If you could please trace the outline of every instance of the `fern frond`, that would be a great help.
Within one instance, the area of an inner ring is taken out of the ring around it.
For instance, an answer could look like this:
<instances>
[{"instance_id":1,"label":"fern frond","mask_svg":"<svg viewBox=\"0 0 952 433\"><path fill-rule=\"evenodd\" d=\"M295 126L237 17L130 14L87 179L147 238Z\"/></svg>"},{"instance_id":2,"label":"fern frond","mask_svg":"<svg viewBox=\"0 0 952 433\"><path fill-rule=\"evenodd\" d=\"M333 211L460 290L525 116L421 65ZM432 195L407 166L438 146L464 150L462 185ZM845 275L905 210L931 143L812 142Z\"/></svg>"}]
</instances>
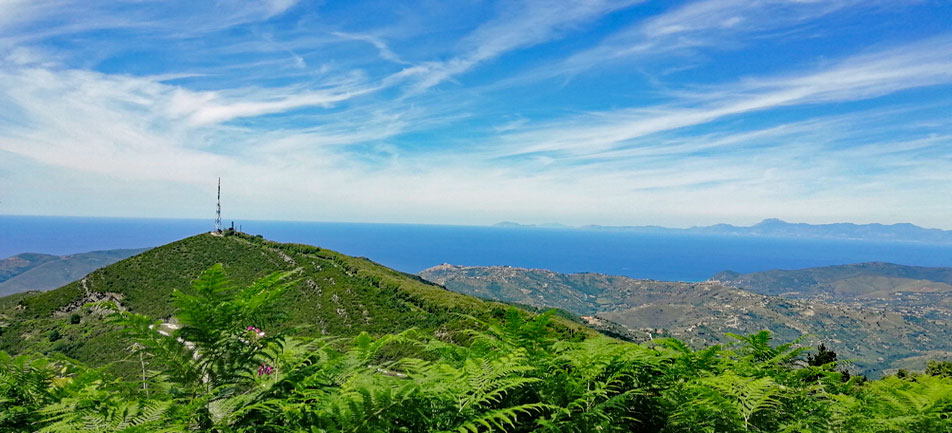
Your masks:
<instances>
[{"instance_id":1,"label":"fern frond","mask_svg":"<svg viewBox=\"0 0 952 433\"><path fill-rule=\"evenodd\" d=\"M449 430L445 430L441 433L449 433L453 432L466 433L478 433L483 427L485 432L499 431L504 432L510 427L515 427L517 418L520 414L525 415L530 415L552 407L542 403L530 403L521 405L493 410L481 415L474 419L468 420L457 427Z\"/></svg>"}]
</instances>

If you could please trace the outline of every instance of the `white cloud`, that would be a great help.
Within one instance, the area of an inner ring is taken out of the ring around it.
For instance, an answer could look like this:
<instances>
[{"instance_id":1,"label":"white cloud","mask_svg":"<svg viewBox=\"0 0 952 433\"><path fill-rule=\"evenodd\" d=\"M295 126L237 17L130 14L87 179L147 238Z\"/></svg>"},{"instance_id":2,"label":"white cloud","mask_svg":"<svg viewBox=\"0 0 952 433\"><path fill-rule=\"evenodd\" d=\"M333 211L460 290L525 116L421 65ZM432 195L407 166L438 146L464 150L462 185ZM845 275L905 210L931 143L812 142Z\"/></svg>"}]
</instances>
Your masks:
<instances>
[{"instance_id":1,"label":"white cloud","mask_svg":"<svg viewBox=\"0 0 952 433\"><path fill-rule=\"evenodd\" d=\"M264 2L267 12L266 16L269 17L275 16L286 12L297 4L299 0L265 0Z\"/></svg>"},{"instance_id":2,"label":"white cloud","mask_svg":"<svg viewBox=\"0 0 952 433\"><path fill-rule=\"evenodd\" d=\"M459 43L461 54L446 61L426 62L406 69L398 75L404 77L416 77L418 81L413 91L418 92L428 89L465 72L483 62L488 61L508 52L529 47L562 37L565 33L614 11L627 8L639 0L614 1L596 0L576 0L552 2L548 1L529 0L514 2L504 2L502 11L496 18L481 25Z\"/></svg>"},{"instance_id":3,"label":"white cloud","mask_svg":"<svg viewBox=\"0 0 952 433\"><path fill-rule=\"evenodd\" d=\"M409 63L403 60L394 52L390 48L386 42L382 39L373 35L341 32L333 32L334 35L347 39L362 41L371 44L377 49L381 58L399 64L407 64Z\"/></svg>"},{"instance_id":4,"label":"white cloud","mask_svg":"<svg viewBox=\"0 0 952 433\"><path fill-rule=\"evenodd\" d=\"M371 88L356 88L351 90L335 90L320 92L305 92L296 95L270 96L263 100L254 100L254 98L242 98L232 101L222 101L218 94L207 93L198 95L191 93L185 95L181 92L177 93L177 97L170 102L170 111L175 115L184 116L191 125L202 125L222 123L239 118L254 117L308 107L320 107L329 108L335 104L375 90Z\"/></svg>"},{"instance_id":5,"label":"white cloud","mask_svg":"<svg viewBox=\"0 0 952 433\"><path fill-rule=\"evenodd\" d=\"M661 132L707 123L729 116L787 106L867 99L913 88L952 83L952 38L945 37L911 44L897 48L848 58L823 70L766 79L750 79L697 92L677 94L677 103L640 108L594 113L574 119L561 119L549 125L539 125L506 138L511 145L500 150L505 154L563 151L574 153L600 152L620 145L629 140Z\"/></svg>"},{"instance_id":6,"label":"white cloud","mask_svg":"<svg viewBox=\"0 0 952 433\"><path fill-rule=\"evenodd\" d=\"M297 4L298 0L219 0L211 2L190 2L182 0L167 1L161 0L120 0L105 2L78 0L34 0L28 1L6 0L0 7L0 29L7 32L7 38L21 41L35 41L53 36L75 34L96 30L141 30L149 32L160 32L181 37L193 36L221 30L244 24L268 20L285 12Z\"/></svg>"},{"instance_id":7,"label":"white cloud","mask_svg":"<svg viewBox=\"0 0 952 433\"><path fill-rule=\"evenodd\" d=\"M83 5L74 1L9 28L0 66L0 181L30 183L36 196L55 193L57 186L87 178L92 186L69 189L90 199L63 198L71 208L57 211L55 199L39 208L22 205L13 211L126 215L135 190L169 201L190 200L188 206L139 198L142 217L173 208L167 216L199 216L210 208L198 200L220 174L229 186L232 213L248 218L456 223L490 223L502 219L613 224L664 223L685 225L772 216L815 221L819 217L888 222L913 214L923 225L947 225L948 205L935 205L950 194L949 148L952 125L939 115L948 105L917 113L916 129L883 112L826 116L798 113L794 121L762 116L763 125L717 125L753 113L769 113L777 108L857 101L926 86L952 83L952 38L938 38L832 61L794 74L732 80L724 84L662 93L654 104L569 115L552 110L545 121L533 121L532 113L520 113L480 89L439 85L514 52L542 45L590 28L599 19L634 2L504 2L497 14L439 53L404 50L408 43L379 28L332 34L334 25L271 37L268 32L222 41L197 36L291 11L296 2L225 2L203 4L194 15L172 11L119 15L93 7L81 21L67 19ZM852 2L745 2L721 0L691 3L608 38L595 48L592 66L616 54L669 52L677 47L704 46L738 35L767 31L842 9ZM35 47L50 34L62 35L95 28L126 28L156 36L155 43L167 43L201 61L173 70L140 76L94 72L85 64ZM350 64L331 54L344 40L367 42L378 53ZM895 210L911 203L915 210L897 216ZM496 103L492 112L481 111L485 101ZM893 138L898 129L909 139ZM124 203L104 197L115 193Z\"/></svg>"},{"instance_id":8,"label":"white cloud","mask_svg":"<svg viewBox=\"0 0 952 433\"><path fill-rule=\"evenodd\" d=\"M867 11L874 11L885 5L897 7L907 2L898 2L843 0L818 1L774 0L751 1L747 0L703 0L688 3L655 16L636 22L621 30L614 32L596 45L573 54L557 65L551 65L530 74L531 80L562 75L572 75L616 61L642 62L649 59L656 61L669 61L674 56L685 56L693 54L698 50L731 50L747 44L747 38L763 38L774 33L779 37L790 37L789 32L825 16L861 8Z\"/></svg>"},{"instance_id":9,"label":"white cloud","mask_svg":"<svg viewBox=\"0 0 952 433\"><path fill-rule=\"evenodd\" d=\"M757 1L735 0L703 0L689 3L681 7L648 20L638 27L638 32L648 38L659 38L687 34L718 31L749 32L786 26L796 22L807 21L852 6L863 3L868 7L875 3L855 0L804 1L790 0L769 0Z\"/></svg>"}]
</instances>

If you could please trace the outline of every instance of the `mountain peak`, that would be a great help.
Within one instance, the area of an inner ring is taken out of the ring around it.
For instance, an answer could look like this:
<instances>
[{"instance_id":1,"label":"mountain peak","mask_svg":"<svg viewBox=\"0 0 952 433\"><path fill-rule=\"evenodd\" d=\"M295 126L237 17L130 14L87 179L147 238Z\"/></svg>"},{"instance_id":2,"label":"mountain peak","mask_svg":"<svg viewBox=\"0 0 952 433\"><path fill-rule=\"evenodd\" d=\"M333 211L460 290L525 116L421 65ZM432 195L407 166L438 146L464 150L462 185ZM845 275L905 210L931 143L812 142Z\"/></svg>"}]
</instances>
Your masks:
<instances>
[{"instance_id":1,"label":"mountain peak","mask_svg":"<svg viewBox=\"0 0 952 433\"><path fill-rule=\"evenodd\" d=\"M777 218L767 218L756 224L752 227L778 226L785 225L790 225L790 223Z\"/></svg>"},{"instance_id":2,"label":"mountain peak","mask_svg":"<svg viewBox=\"0 0 952 433\"><path fill-rule=\"evenodd\" d=\"M276 272L295 272L294 281L278 303L287 316L286 327L300 327L302 333L314 336L326 335L351 336L366 332L374 336L411 329L462 329L467 316L487 318L510 306L456 293L417 277L388 268L363 258L357 258L314 246L278 243L241 233L219 236L205 233L152 249L97 270L82 279L50 291L16 295L7 302L0 302L0 315L5 323L0 338L0 349L11 353L58 350L72 358L98 365L118 360L125 351L107 324L93 313L69 308L91 295L111 295L130 311L159 319L170 317L175 310L170 301L175 290L189 291L193 280L219 262L235 286L244 286ZM55 329L63 329L62 342L55 346L45 338L28 340L20 338L32 329ZM581 325L559 320L556 328L570 332L583 329ZM79 315L84 327L64 326L73 310Z\"/></svg>"}]
</instances>

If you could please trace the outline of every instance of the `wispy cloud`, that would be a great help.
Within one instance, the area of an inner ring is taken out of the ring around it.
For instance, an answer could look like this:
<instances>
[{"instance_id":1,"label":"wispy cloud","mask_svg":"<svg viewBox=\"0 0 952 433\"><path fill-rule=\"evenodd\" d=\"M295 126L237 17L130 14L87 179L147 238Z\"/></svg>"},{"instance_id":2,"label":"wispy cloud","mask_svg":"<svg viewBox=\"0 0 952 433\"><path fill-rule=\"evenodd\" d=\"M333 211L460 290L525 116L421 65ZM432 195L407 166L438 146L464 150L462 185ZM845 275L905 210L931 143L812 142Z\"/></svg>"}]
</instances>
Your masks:
<instances>
[{"instance_id":1,"label":"wispy cloud","mask_svg":"<svg viewBox=\"0 0 952 433\"><path fill-rule=\"evenodd\" d=\"M406 64L410 63L401 59L397 54L392 51L386 42L382 39L373 35L339 32L333 32L334 35L347 39L362 41L370 44L378 50L381 58L399 64Z\"/></svg>"},{"instance_id":2,"label":"wispy cloud","mask_svg":"<svg viewBox=\"0 0 952 433\"><path fill-rule=\"evenodd\" d=\"M537 125L528 130L511 135L504 141L513 144L502 151L506 154L519 154L555 151L577 153L600 151L621 145L632 139L657 133L711 122L725 117L787 106L860 100L924 86L952 83L952 37L943 37L887 50L851 57L822 69L794 75L757 79L748 79L699 91L677 93L677 102L648 107L593 113L570 120L562 119L550 125Z\"/></svg>"},{"instance_id":3,"label":"wispy cloud","mask_svg":"<svg viewBox=\"0 0 952 433\"><path fill-rule=\"evenodd\" d=\"M358 85L351 86L339 86L321 91L295 91L295 89L271 89L255 92L234 92L230 95L222 92L208 92L196 93L180 91L175 92L168 104L169 113L174 117L183 118L190 124L196 126L222 123L240 118L255 117L309 107L331 108L335 104L377 90L373 87L362 87Z\"/></svg>"},{"instance_id":4,"label":"wispy cloud","mask_svg":"<svg viewBox=\"0 0 952 433\"><path fill-rule=\"evenodd\" d=\"M649 38L659 38L677 35L694 35L707 33L713 31L728 31L734 33L746 33L788 26L796 22L803 22L852 6L864 3L868 6L872 3L856 0L808 1L796 0L771 0L755 2L739 0L706 0L690 3L650 19L638 26L638 32Z\"/></svg>"},{"instance_id":5,"label":"wispy cloud","mask_svg":"<svg viewBox=\"0 0 952 433\"><path fill-rule=\"evenodd\" d=\"M773 36L790 38L790 32L822 32L822 30L803 26L828 15L847 12L856 7L868 12L877 10L887 2L848 0L814 1L786 0L749 1L740 0L702 0L685 4L652 17L634 22L625 28L612 33L596 45L579 51L557 64L530 73L531 79L576 74L616 62L670 61L672 56L689 57L701 50L735 50L752 43L752 39L761 39ZM902 3L888 2L891 7L900 7Z\"/></svg>"},{"instance_id":6,"label":"wispy cloud","mask_svg":"<svg viewBox=\"0 0 952 433\"><path fill-rule=\"evenodd\" d=\"M112 2L91 2L76 0L6 0L0 4L4 19L0 19L0 29L27 40L93 30L128 29L143 29L153 31L173 30L181 37L216 31L247 23L266 20L282 14L297 4L298 0L267 0L259 1L225 0L197 4L183 1L131 0L120 0ZM76 19L78 15L84 19Z\"/></svg>"},{"instance_id":7,"label":"wispy cloud","mask_svg":"<svg viewBox=\"0 0 952 433\"><path fill-rule=\"evenodd\" d=\"M525 48L561 37L567 32L601 17L608 13L629 7L639 0L613 1L594 0L590 1L568 1L554 2L531 0L514 2L506 2L499 16L483 24L459 42L461 54L445 61L427 62L406 69L399 74L402 77L415 77L418 81L413 91L418 92L435 86L476 66L511 51Z\"/></svg>"}]
</instances>

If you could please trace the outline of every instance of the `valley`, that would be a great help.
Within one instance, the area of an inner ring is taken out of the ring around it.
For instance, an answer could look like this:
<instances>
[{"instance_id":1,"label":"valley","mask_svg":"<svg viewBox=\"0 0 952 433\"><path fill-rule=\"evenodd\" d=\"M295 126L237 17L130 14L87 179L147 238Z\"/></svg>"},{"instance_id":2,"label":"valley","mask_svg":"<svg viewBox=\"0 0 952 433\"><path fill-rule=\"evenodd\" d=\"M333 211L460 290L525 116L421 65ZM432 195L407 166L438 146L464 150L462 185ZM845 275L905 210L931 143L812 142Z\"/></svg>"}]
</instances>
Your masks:
<instances>
[{"instance_id":1,"label":"valley","mask_svg":"<svg viewBox=\"0 0 952 433\"><path fill-rule=\"evenodd\" d=\"M590 323L611 322L621 325L635 340L670 335L697 347L729 341L725 333L746 334L768 329L784 342L804 337L804 342L811 345L822 343L835 349L854 364L855 371L874 376L901 368L923 368L926 359L952 359L952 311L939 305L928 306L879 300L875 302L847 301L829 302L816 298L792 298L760 293L756 290L747 290L716 280L693 283L644 280L590 273L564 274L543 270L506 267L473 267L441 265L421 272L422 277L456 291L480 297L543 308L562 308L588 318Z\"/></svg>"}]
</instances>

